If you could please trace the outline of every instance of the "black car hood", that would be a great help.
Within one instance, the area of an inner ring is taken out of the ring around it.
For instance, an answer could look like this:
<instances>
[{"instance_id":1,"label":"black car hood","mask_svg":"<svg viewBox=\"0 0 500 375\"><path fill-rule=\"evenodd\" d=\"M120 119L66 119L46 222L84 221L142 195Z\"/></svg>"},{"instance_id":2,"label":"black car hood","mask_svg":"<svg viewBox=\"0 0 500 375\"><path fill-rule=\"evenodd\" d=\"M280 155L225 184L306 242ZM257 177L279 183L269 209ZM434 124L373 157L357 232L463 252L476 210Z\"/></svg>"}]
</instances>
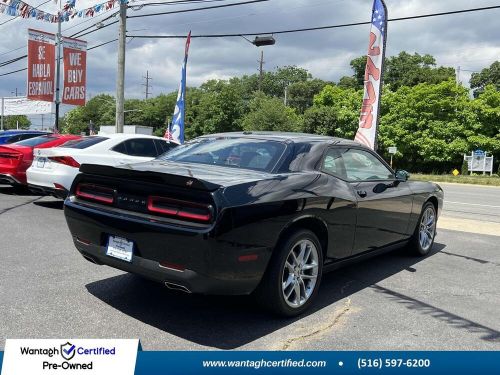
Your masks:
<instances>
[{"instance_id":1,"label":"black car hood","mask_svg":"<svg viewBox=\"0 0 500 375\"><path fill-rule=\"evenodd\" d=\"M85 164L80 167L80 172L122 178L144 179L153 182L161 182L181 186L186 186L206 190L215 190L221 187L226 187L239 184L274 178L277 176L266 172L252 170L219 166L206 164L186 163L167 161L156 160L149 162L120 165L113 167L89 164Z\"/></svg>"}]
</instances>

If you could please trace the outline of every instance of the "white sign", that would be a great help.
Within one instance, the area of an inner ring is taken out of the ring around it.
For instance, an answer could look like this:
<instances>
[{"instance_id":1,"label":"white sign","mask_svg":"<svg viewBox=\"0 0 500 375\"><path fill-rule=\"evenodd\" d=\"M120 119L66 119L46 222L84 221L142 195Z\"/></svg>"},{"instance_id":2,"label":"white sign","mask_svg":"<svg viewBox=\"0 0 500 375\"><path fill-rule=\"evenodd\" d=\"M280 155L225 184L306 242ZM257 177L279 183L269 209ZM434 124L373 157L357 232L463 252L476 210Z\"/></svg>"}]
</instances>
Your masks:
<instances>
[{"instance_id":1,"label":"white sign","mask_svg":"<svg viewBox=\"0 0 500 375\"><path fill-rule=\"evenodd\" d=\"M5 97L3 99L4 107L2 113L4 116L19 115L27 115L48 114L53 113L53 103L43 101L29 100L25 97Z\"/></svg>"},{"instance_id":2,"label":"white sign","mask_svg":"<svg viewBox=\"0 0 500 375\"><path fill-rule=\"evenodd\" d=\"M18 375L23 374L38 375L57 374L90 375L96 374L103 375L115 374L126 375L134 375L137 353L139 346L139 340L117 339L110 340L106 339L42 339L38 340L32 339L21 340L17 339L7 339L6 342L1 375Z\"/></svg>"},{"instance_id":3,"label":"white sign","mask_svg":"<svg viewBox=\"0 0 500 375\"><path fill-rule=\"evenodd\" d=\"M469 172L489 172L491 176L493 169L493 156L487 156L487 153L483 152L482 153L472 152L472 154L468 156L469 155L464 155L464 160L466 160Z\"/></svg>"},{"instance_id":4,"label":"white sign","mask_svg":"<svg viewBox=\"0 0 500 375\"><path fill-rule=\"evenodd\" d=\"M397 152L397 147L389 147L388 150L389 153L392 154L396 154Z\"/></svg>"}]
</instances>

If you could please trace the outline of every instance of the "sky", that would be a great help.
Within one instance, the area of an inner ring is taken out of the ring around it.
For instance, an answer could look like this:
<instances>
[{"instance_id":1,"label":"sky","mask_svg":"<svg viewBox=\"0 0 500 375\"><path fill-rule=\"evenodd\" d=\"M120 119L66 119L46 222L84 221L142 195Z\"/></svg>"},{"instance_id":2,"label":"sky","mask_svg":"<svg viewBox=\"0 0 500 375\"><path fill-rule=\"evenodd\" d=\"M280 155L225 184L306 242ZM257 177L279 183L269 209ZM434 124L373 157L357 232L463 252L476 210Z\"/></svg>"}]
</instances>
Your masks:
<instances>
[{"instance_id":1,"label":"sky","mask_svg":"<svg viewBox=\"0 0 500 375\"><path fill-rule=\"evenodd\" d=\"M258 3L196 12L127 19L127 35L185 35L190 29L195 34L271 32L282 30L369 21L373 0L270 0ZM430 54L436 57L438 65L461 67L460 80L467 85L472 71L479 71L500 58L500 9L464 14L388 23L387 56L396 55L402 51ZM275 35L276 45L261 48L264 52L264 70L272 70L278 66L295 65L308 69L313 76L324 80L338 81L341 76L353 74L348 63L354 58L366 54L368 42L369 25L299 33ZM127 38L125 98L143 98L146 70L152 78L152 95L176 91L179 83L181 63L184 51L184 40ZM209 79L220 79L256 73L261 50L240 37L210 39L192 39L188 69L188 86L197 86ZM88 52L87 71L87 97L103 93L114 95L116 78L117 43L112 43ZM56 32L56 25L36 20L17 19L1 25L12 17L1 14L0 18L0 62L26 54L27 28L34 28L48 32ZM488 0L443 0L439 1L413 0L385 0L390 18L497 5L500 1ZM204 4L145 6L140 9L140 5L171 0L137 0L129 2L134 8L128 10L128 16L239 2L244 0L229 0ZM26 90L26 71L0 77L0 96L11 96L16 89L23 95ZM96 23L112 14L113 10L92 18L76 18L63 25L63 35L67 36ZM116 38L118 33L118 23L83 37L91 47ZM1 68L0 74L26 67L27 59ZM76 0L76 9L83 9L103 0ZM58 6L51 2L40 8L54 14ZM24 0L31 5L39 5L44 0Z\"/></svg>"}]
</instances>

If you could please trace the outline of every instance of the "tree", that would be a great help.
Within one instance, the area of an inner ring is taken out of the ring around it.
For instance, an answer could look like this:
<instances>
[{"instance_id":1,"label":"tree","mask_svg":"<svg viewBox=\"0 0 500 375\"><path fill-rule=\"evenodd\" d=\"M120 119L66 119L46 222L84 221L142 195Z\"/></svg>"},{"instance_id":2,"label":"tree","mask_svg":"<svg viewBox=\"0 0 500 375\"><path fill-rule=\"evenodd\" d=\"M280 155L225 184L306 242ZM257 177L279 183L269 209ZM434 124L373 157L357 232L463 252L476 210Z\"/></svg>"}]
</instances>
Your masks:
<instances>
[{"instance_id":1,"label":"tree","mask_svg":"<svg viewBox=\"0 0 500 375\"><path fill-rule=\"evenodd\" d=\"M421 55L417 53L412 55L402 50L399 55L386 58L385 64L383 81L391 90L395 91L403 86L414 86L423 83L435 84L446 81L455 77L455 69L448 67L437 67L435 59L432 55ZM366 62L367 56L362 56L352 60L350 64L354 72L353 78L355 79L359 88L363 88Z\"/></svg>"},{"instance_id":2,"label":"tree","mask_svg":"<svg viewBox=\"0 0 500 375\"><path fill-rule=\"evenodd\" d=\"M328 83L322 80L318 79L312 79L310 80L297 82L293 83L288 86L288 92L287 105L296 109L298 113L304 113L307 109L313 105L314 96L318 94Z\"/></svg>"},{"instance_id":3,"label":"tree","mask_svg":"<svg viewBox=\"0 0 500 375\"><path fill-rule=\"evenodd\" d=\"M190 138L205 134L240 130L241 126L240 121L245 109L245 103L242 97L242 87L238 81L210 80L201 85L199 89L191 100L186 115L187 119L189 114L189 123L187 120L186 131L187 138Z\"/></svg>"},{"instance_id":4,"label":"tree","mask_svg":"<svg viewBox=\"0 0 500 375\"><path fill-rule=\"evenodd\" d=\"M96 130L98 130L101 125L110 125L115 123L115 101L112 96L105 94L101 94L94 97L87 102L85 106L75 108L66 113L64 117L63 123L61 128L63 133L78 134L84 132L88 132L90 123L94 124Z\"/></svg>"},{"instance_id":5,"label":"tree","mask_svg":"<svg viewBox=\"0 0 500 375\"><path fill-rule=\"evenodd\" d=\"M249 131L257 130L264 131L272 131L291 132L300 131L301 127L300 117L296 113L294 109L285 106L283 102L279 99L266 96L261 93L257 93L254 99L252 99L249 106L250 110L242 119L242 126L244 130Z\"/></svg>"},{"instance_id":6,"label":"tree","mask_svg":"<svg viewBox=\"0 0 500 375\"><path fill-rule=\"evenodd\" d=\"M439 84L420 84L414 87L402 87L395 92L385 92L382 100L386 111L381 118L379 133L379 151L386 154L388 146L398 146L398 152L404 156L404 161L399 165L410 170L427 172L438 171L446 171L461 165L463 154L470 150L472 137L480 133L481 126L470 106L470 100L467 89L456 84L453 79Z\"/></svg>"},{"instance_id":7,"label":"tree","mask_svg":"<svg viewBox=\"0 0 500 375\"><path fill-rule=\"evenodd\" d=\"M28 129L31 124L31 122L26 115L13 115L11 116L5 116L4 119L4 129L15 129L18 127L21 129Z\"/></svg>"},{"instance_id":8,"label":"tree","mask_svg":"<svg viewBox=\"0 0 500 375\"><path fill-rule=\"evenodd\" d=\"M362 100L362 90L346 89L337 86L327 85L323 89L319 94L314 97L314 107L310 109L304 114L304 130L307 132L314 132L314 129L321 129L321 134L333 135L344 138L353 139L359 123L359 116ZM317 110L315 107L329 107L329 109Z\"/></svg>"},{"instance_id":9,"label":"tree","mask_svg":"<svg viewBox=\"0 0 500 375\"><path fill-rule=\"evenodd\" d=\"M484 91L486 85L492 85L498 91L500 91L500 61L496 61L488 68L483 69L480 73L473 73L470 80L470 85L473 90L474 88L474 96L478 97L480 93Z\"/></svg>"},{"instance_id":10,"label":"tree","mask_svg":"<svg viewBox=\"0 0 500 375\"><path fill-rule=\"evenodd\" d=\"M455 69L448 67L437 67L435 58L429 54L423 55L416 53L412 55L404 51L395 56L389 57L386 63L384 77L384 83L390 87L393 92L403 86L407 86L411 87L423 83L436 84L447 81L451 79L455 79Z\"/></svg>"}]
</instances>

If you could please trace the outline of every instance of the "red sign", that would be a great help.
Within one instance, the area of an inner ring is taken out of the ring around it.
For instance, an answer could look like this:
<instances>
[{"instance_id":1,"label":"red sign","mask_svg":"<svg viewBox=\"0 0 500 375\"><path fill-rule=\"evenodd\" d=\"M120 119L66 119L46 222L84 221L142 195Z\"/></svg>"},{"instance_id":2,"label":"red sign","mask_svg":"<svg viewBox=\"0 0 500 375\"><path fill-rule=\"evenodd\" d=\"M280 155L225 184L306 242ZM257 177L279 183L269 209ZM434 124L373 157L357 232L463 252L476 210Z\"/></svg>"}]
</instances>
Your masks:
<instances>
[{"instance_id":1,"label":"red sign","mask_svg":"<svg viewBox=\"0 0 500 375\"><path fill-rule=\"evenodd\" d=\"M52 102L54 99L54 83L55 61L55 35L32 29L28 29L28 76L27 99Z\"/></svg>"},{"instance_id":2,"label":"red sign","mask_svg":"<svg viewBox=\"0 0 500 375\"><path fill-rule=\"evenodd\" d=\"M64 87L62 97L62 103L67 104L84 106L86 101L86 56L87 42L85 41L69 38L64 38L63 41L64 78Z\"/></svg>"}]
</instances>

